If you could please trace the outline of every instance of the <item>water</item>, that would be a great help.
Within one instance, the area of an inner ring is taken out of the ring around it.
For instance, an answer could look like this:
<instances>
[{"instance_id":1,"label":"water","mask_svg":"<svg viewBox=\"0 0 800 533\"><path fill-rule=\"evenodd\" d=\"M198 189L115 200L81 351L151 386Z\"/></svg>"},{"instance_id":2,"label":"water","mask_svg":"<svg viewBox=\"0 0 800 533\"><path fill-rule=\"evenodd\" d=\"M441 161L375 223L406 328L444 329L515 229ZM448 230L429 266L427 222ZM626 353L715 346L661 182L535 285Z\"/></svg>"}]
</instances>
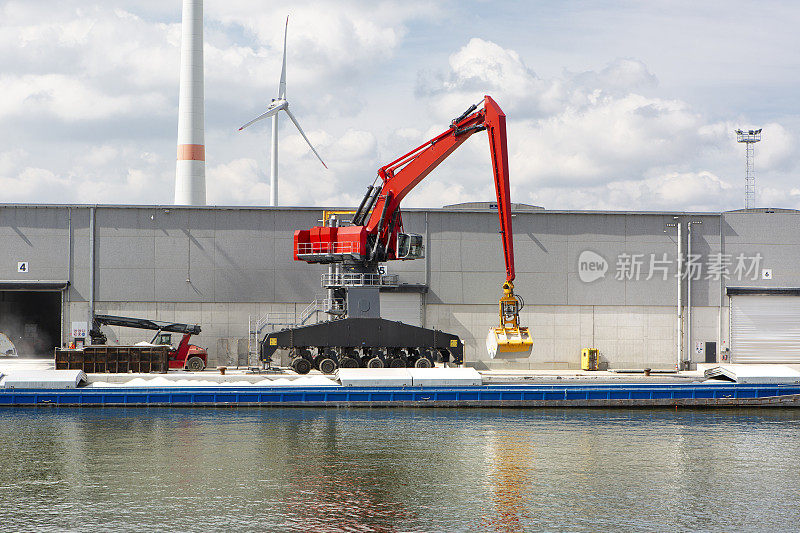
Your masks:
<instances>
[{"instance_id":1,"label":"water","mask_svg":"<svg viewBox=\"0 0 800 533\"><path fill-rule=\"evenodd\" d=\"M0 410L0 531L212 531L554 531L796 531L800 525L800 410L504 410L388 409L5 409Z\"/></svg>"}]
</instances>

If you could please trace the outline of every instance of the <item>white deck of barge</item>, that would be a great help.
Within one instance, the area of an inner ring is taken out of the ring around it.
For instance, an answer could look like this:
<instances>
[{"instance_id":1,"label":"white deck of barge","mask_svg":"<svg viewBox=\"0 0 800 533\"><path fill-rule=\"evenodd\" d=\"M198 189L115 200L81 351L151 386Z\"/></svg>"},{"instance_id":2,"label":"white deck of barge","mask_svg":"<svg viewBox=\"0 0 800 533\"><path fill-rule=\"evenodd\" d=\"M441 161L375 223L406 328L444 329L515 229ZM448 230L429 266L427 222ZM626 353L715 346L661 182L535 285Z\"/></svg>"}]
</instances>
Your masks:
<instances>
[{"instance_id":1,"label":"white deck of barge","mask_svg":"<svg viewBox=\"0 0 800 533\"><path fill-rule=\"evenodd\" d=\"M339 384L331 378L315 371L304 376L295 374L292 370L277 370L252 373L246 368L227 367L225 376L215 369L209 369L199 372L172 370L165 374L87 374L88 383L117 385L132 383L141 386L144 381L162 386L166 383L173 382L177 385L256 384L263 385L310 385ZM698 364L696 370L665 373L661 371L647 376L642 373L619 373L611 371L594 371L537 369L523 370L511 369L478 371L484 384L531 384L576 382L601 383L687 383L705 380L704 371L720 365ZM8 374L20 371L52 370L55 366L51 359L0 358L0 373ZM800 365L773 365L786 367L800 372Z\"/></svg>"}]
</instances>

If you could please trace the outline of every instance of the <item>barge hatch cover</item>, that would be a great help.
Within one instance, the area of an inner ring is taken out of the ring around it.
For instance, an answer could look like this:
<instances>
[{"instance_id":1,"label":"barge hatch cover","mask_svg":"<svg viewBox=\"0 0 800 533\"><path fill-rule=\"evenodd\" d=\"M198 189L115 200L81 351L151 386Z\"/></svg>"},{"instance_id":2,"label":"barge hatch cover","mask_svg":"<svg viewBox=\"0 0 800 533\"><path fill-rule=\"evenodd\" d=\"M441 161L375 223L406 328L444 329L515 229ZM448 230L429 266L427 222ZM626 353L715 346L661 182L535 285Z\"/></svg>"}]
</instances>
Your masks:
<instances>
[{"instance_id":1,"label":"barge hatch cover","mask_svg":"<svg viewBox=\"0 0 800 533\"><path fill-rule=\"evenodd\" d=\"M706 379L717 379L731 381L736 383L751 384L795 384L800 383L800 372L787 366L781 365L759 364L731 364L727 365L721 365L710 368L704 371L704 375Z\"/></svg>"}]
</instances>

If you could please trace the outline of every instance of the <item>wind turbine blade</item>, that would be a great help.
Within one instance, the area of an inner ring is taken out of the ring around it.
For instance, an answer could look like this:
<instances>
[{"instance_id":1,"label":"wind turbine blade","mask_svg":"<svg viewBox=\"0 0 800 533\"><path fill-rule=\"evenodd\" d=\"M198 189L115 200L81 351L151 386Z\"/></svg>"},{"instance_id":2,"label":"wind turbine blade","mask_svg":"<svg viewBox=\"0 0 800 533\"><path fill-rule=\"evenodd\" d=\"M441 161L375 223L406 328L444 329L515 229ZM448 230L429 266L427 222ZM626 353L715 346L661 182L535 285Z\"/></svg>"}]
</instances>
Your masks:
<instances>
[{"instance_id":1,"label":"wind turbine blade","mask_svg":"<svg viewBox=\"0 0 800 533\"><path fill-rule=\"evenodd\" d=\"M285 29L284 41L283 58L282 68L279 87L278 99L285 99L286 95L286 48L288 28L288 16L287 14Z\"/></svg>"},{"instance_id":2,"label":"wind turbine blade","mask_svg":"<svg viewBox=\"0 0 800 533\"><path fill-rule=\"evenodd\" d=\"M296 119L293 114L289 111L288 106L285 110L287 114L309 146L313 152L315 154L326 169L328 168L307 137Z\"/></svg>"},{"instance_id":3,"label":"wind turbine blade","mask_svg":"<svg viewBox=\"0 0 800 533\"><path fill-rule=\"evenodd\" d=\"M277 106L275 102L269 106L267 111L240 127L239 130L240 131L256 122L261 120L272 116L278 113L280 110L285 108L285 101L277 101Z\"/></svg>"}]
</instances>

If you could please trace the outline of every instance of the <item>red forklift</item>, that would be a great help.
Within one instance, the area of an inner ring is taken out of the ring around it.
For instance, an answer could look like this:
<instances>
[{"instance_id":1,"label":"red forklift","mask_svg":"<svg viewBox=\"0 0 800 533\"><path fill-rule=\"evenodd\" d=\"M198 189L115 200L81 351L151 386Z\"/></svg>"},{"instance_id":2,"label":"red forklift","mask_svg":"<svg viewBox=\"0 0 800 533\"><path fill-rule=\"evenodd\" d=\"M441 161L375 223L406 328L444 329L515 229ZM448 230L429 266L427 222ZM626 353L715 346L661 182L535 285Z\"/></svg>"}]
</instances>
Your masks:
<instances>
[{"instance_id":1,"label":"red forklift","mask_svg":"<svg viewBox=\"0 0 800 533\"><path fill-rule=\"evenodd\" d=\"M167 345L171 347L169 355L169 369L185 369L191 371L201 371L207 367L207 349L189 343L191 336L199 334L202 330L199 325L157 321L137 318L106 315L95 315L93 327L90 333L92 344L107 344L107 337L99 328L104 325L116 326L155 331L156 332L149 344L159 346ZM176 349L172 343L172 333L181 333L182 337Z\"/></svg>"}]
</instances>

